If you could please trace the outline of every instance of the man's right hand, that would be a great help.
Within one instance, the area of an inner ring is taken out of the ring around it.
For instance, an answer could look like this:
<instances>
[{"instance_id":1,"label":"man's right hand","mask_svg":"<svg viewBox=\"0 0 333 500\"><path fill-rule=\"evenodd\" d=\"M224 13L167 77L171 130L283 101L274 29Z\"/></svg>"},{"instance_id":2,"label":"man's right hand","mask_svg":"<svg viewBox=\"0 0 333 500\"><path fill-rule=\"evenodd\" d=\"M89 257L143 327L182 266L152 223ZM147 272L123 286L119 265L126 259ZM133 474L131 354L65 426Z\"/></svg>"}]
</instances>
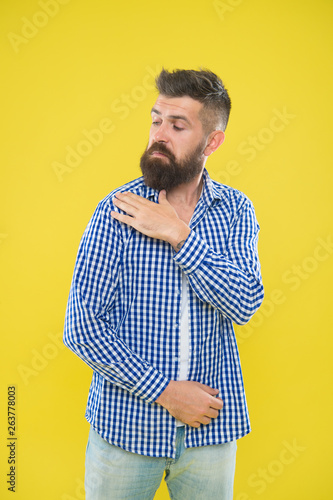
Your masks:
<instances>
[{"instance_id":1,"label":"man's right hand","mask_svg":"<svg viewBox=\"0 0 333 500\"><path fill-rule=\"evenodd\" d=\"M216 397L219 391L199 382L191 381L170 381L167 387L159 397L156 402L168 410L171 415L184 423L196 428L200 426L209 424L211 420L218 417L219 413L223 406L222 398Z\"/></svg>"}]
</instances>

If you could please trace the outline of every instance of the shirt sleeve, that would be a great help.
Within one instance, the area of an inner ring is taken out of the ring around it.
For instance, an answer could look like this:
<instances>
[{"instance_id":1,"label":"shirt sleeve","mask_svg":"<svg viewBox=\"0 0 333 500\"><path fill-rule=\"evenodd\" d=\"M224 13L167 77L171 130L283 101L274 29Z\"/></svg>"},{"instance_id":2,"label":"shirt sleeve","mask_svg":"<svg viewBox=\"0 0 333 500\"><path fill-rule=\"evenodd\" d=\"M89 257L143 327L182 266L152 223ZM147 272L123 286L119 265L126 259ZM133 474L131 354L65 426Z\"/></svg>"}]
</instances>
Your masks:
<instances>
[{"instance_id":1,"label":"shirt sleeve","mask_svg":"<svg viewBox=\"0 0 333 500\"><path fill-rule=\"evenodd\" d=\"M174 260L188 276L190 285L199 299L210 304L221 312L225 316L237 324L246 324L261 304L264 296L258 252L258 238L259 228L252 203L248 199L241 207L230 228L226 252L218 255L193 229L178 253L174 254Z\"/></svg>"},{"instance_id":2,"label":"shirt sleeve","mask_svg":"<svg viewBox=\"0 0 333 500\"><path fill-rule=\"evenodd\" d=\"M101 202L97 208L84 233L80 243L66 311L64 334L64 343L95 371L112 383L126 390L150 403L156 400L169 383L168 379L150 364L129 349L127 345L117 336L117 332L110 327L107 321L108 315L114 304L119 276L119 270L123 248L123 241L119 231L119 223L110 217L111 206L106 206Z\"/></svg>"}]
</instances>

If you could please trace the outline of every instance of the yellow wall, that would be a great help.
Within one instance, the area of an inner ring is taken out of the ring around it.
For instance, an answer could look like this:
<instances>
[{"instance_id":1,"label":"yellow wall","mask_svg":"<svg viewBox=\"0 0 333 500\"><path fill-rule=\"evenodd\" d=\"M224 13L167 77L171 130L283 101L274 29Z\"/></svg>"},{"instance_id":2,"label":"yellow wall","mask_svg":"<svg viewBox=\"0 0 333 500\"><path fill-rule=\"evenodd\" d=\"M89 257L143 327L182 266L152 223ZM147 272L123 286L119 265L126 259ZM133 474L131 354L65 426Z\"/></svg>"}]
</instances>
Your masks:
<instances>
[{"instance_id":1,"label":"yellow wall","mask_svg":"<svg viewBox=\"0 0 333 500\"><path fill-rule=\"evenodd\" d=\"M264 305L250 323L237 330L253 432L239 442L235 490L235 500L325 500L333 497L330 456L332 409L331 393L332 301L333 238L331 149L332 145L332 71L331 67L333 2L329 0L211 0L158 2L154 0L116 2L104 0L22 0L0 3L1 34L1 208L0 231L1 285L0 498L14 498L7 488L8 459L7 386L16 386L16 500L83 500L84 457L88 428L83 416L92 372L60 343L65 310L79 239L97 203L113 188L140 175L137 161L147 142L150 108L155 98L153 79L160 69L208 67L222 77L231 95L233 107L225 144L206 164L212 177L245 192L254 202L261 227L260 250L266 295ZM155 498L162 500L168 497L163 485Z\"/></svg>"}]
</instances>

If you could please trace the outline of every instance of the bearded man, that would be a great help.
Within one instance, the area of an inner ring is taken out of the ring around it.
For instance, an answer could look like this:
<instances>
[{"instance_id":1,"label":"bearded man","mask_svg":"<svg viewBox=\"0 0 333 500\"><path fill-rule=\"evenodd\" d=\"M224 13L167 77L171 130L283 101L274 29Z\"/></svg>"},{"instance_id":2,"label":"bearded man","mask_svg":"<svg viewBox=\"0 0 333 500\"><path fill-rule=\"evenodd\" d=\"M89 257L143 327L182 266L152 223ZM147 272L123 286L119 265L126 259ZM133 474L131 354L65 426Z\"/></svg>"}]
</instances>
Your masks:
<instances>
[{"instance_id":1,"label":"bearded man","mask_svg":"<svg viewBox=\"0 0 333 500\"><path fill-rule=\"evenodd\" d=\"M164 474L171 498L179 500L217 498L221 500L232 500L237 440L251 431L233 323L244 324L251 318L264 299L257 245L259 228L251 202L243 193L211 180L205 167L206 159L223 144L231 105L229 95L220 78L210 71L178 70L171 72L163 70L156 80L159 94L151 112L152 120L148 144L140 162L143 176L113 191L100 202L85 231L80 244L67 308L64 343L94 370L86 411L90 429L86 455L86 500L123 499L152 500Z\"/></svg>"}]
</instances>

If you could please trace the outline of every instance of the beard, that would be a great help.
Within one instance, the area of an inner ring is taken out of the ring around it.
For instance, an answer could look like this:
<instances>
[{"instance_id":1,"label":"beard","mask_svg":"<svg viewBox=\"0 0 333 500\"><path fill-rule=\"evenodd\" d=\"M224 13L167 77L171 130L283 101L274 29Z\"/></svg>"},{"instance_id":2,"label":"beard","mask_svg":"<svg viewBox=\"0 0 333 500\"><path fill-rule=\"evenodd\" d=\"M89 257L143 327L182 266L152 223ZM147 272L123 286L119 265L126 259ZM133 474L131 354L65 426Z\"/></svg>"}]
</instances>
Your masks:
<instances>
[{"instance_id":1,"label":"beard","mask_svg":"<svg viewBox=\"0 0 333 500\"><path fill-rule=\"evenodd\" d=\"M144 152L140 160L140 166L144 179L145 184L150 187L159 191L163 189L167 191L180 185L185 184L190 182L202 172L203 164L203 152L205 148L205 144L203 140L195 149L195 150L183 159L178 161L173 153L168 150L164 143L153 143L151 147ZM155 151L164 154L166 158L155 157L150 155Z\"/></svg>"}]
</instances>

